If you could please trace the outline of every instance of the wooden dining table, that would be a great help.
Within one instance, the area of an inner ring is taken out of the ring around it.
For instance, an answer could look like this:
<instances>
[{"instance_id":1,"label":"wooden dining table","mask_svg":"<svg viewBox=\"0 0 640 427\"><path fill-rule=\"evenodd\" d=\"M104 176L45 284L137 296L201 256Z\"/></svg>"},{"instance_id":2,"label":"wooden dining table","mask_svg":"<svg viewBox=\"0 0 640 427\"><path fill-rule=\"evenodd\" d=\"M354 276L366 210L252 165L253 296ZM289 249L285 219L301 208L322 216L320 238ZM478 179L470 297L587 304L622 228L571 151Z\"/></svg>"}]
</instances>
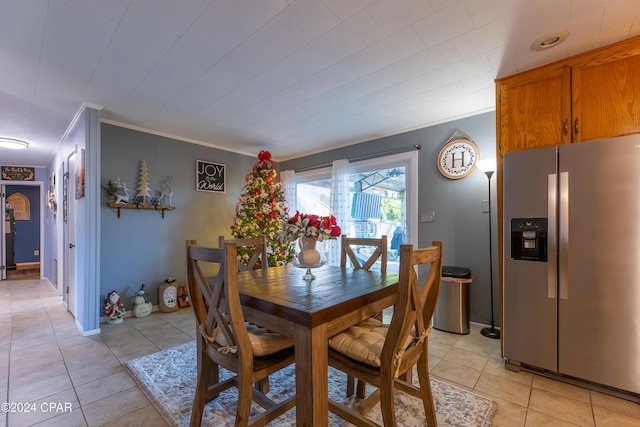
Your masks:
<instances>
[{"instance_id":1,"label":"wooden dining table","mask_svg":"<svg viewBox=\"0 0 640 427\"><path fill-rule=\"evenodd\" d=\"M311 281L302 280L306 270L290 265L238 273L238 284L245 320L293 338L295 347L296 397L296 426L328 426L328 338L342 331L375 313L394 304L397 290L398 275L393 273L382 274L378 271L357 270L326 265L312 270L316 278Z\"/></svg>"}]
</instances>

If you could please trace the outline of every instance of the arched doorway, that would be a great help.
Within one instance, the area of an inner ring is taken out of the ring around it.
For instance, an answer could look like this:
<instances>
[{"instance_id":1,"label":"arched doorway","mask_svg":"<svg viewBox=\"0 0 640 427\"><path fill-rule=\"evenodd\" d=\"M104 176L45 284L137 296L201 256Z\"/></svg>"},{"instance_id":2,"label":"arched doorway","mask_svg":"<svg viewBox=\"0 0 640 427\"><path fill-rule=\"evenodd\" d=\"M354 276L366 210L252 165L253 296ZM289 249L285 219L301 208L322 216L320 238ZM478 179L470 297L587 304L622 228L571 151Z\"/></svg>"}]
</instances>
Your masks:
<instances>
[{"instance_id":1,"label":"arched doorway","mask_svg":"<svg viewBox=\"0 0 640 427\"><path fill-rule=\"evenodd\" d=\"M2 229L2 250L0 255L4 268L2 272L2 279L20 280L25 279L33 279L38 280L42 278L42 267L41 263L43 243L43 205L42 182L24 182L0 181L0 193L5 196L1 198L5 219Z\"/></svg>"}]
</instances>

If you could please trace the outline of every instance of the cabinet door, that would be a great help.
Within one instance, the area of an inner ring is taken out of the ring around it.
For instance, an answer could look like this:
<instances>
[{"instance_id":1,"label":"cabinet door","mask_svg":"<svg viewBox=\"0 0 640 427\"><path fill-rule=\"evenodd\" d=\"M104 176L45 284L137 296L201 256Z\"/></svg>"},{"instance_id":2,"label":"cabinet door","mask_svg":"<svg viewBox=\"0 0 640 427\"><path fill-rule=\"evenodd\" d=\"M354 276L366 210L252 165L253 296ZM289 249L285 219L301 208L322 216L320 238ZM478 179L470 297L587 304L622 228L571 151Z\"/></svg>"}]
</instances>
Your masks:
<instances>
[{"instance_id":1,"label":"cabinet door","mask_svg":"<svg viewBox=\"0 0 640 427\"><path fill-rule=\"evenodd\" d=\"M573 76L573 119L572 128L574 142L625 135L640 132L640 55L618 58L612 57L605 62L597 58L593 58L583 64L574 65L572 70Z\"/></svg>"},{"instance_id":2,"label":"cabinet door","mask_svg":"<svg viewBox=\"0 0 640 427\"><path fill-rule=\"evenodd\" d=\"M498 82L498 116L499 126L497 130L500 136L499 144L502 155L510 152L555 145L571 142L570 121L570 108L571 72L569 67L555 65L538 69L508 78Z\"/></svg>"}]
</instances>

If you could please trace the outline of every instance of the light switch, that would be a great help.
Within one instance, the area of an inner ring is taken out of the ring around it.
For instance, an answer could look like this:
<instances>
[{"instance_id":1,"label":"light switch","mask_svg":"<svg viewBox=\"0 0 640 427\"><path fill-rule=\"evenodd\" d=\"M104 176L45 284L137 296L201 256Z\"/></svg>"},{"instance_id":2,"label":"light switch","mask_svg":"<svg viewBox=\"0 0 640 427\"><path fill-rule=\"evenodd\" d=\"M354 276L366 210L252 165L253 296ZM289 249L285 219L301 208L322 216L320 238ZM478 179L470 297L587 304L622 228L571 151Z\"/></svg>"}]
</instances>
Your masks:
<instances>
[{"instance_id":1,"label":"light switch","mask_svg":"<svg viewBox=\"0 0 640 427\"><path fill-rule=\"evenodd\" d=\"M482 200L482 212L485 213L490 212L490 208L489 201L487 200Z\"/></svg>"},{"instance_id":2,"label":"light switch","mask_svg":"<svg viewBox=\"0 0 640 427\"><path fill-rule=\"evenodd\" d=\"M420 221L423 222L434 222L435 220L435 212L431 211L429 212L422 212L420 216Z\"/></svg>"}]
</instances>

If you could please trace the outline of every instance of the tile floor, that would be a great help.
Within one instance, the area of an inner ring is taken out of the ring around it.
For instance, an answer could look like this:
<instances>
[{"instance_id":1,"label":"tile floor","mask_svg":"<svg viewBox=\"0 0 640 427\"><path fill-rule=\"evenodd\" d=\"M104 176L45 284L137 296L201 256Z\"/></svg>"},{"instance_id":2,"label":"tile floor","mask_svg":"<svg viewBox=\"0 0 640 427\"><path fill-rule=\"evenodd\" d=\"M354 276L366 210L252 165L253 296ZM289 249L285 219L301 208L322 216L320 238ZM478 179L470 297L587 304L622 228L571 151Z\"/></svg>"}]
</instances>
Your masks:
<instances>
[{"instance_id":1,"label":"tile floor","mask_svg":"<svg viewBox=\"0 0 640 427\"><path fill-rule=\"evenodd\" d=\"M171 313L156 313L144 318L126 318L121 325L101 325L102 334L88 337L82 337L58 296L48 282L36 280L7 280L0 282L0 378L7 378L0 386L0 400L19 404L35 402L35 413L0 413L0 427L45 426L165 426L165 421L122 366L129 360L187 342L194 336L193 315L189 309ZM499 404L492 425L506 427L531 426L640 426L640 405L628 401L527 373L516 373L505 370L499 355L499 342L481 336L479 326L473 325L471 334L462 336L434 330L430 338L430 363L432 375L491 397Z\"/></svg>"}]
</instances>

